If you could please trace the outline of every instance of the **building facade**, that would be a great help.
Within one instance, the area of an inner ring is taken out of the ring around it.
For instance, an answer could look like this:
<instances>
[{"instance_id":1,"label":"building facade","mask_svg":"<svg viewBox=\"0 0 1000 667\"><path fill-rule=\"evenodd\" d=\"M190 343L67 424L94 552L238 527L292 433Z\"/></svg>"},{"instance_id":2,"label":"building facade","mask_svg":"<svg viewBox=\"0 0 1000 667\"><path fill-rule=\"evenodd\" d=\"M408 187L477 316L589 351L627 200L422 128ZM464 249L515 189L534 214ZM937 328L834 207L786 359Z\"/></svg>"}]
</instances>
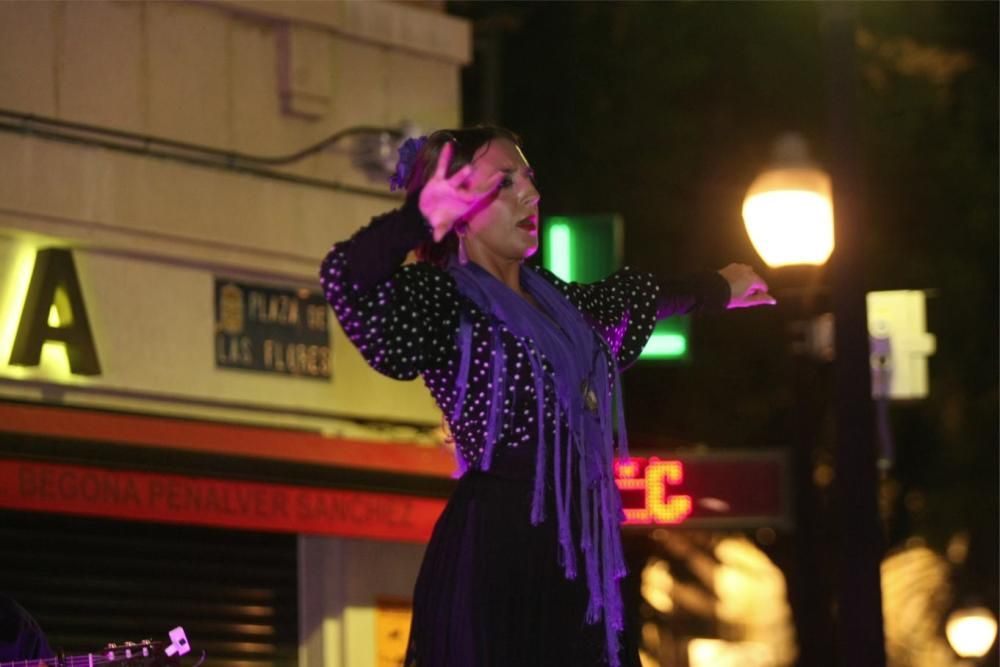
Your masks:
<instances>
[{"instance_id":1,"label":"building facade","mask_svg":"<svg viewBox=\"0 0 1000 667\"><path fill-rule=\"evenodd\" d=\"M243 664L390 665L405 636L406 604L428 532L449 488L450 454L441 446L440 415L421 383L394 382L368 369L331 316L318 290L316 268L331 243L348 236L374 214L399 205L384 181L398 131L458 125L460 118L460 69L471 60L471 27L445 14L438 3L233 1L221 2L8 2L0 4L0 486L0 508L11 535L31 541L4 566L12 580L5 583L70 650L103 633L98 613L84 629L66 619L82 598L115 589L115 571L104 574L108 587L72 594L47 592L59 562L32 557L60 531L113 534L142 524L150 545L159 531L183 530L189 545L169 558L189 563L177 580L218 577L199 567L197 544L235 545L245 555L264 542L293 579L296 650L266 639L289 621L256 622L232 612L224 628L207 622L227 594L190 592L173 606L189 626L192 647L212 645L216 626L215 656ZM273 619L249 598L239 609ZM94 549L80 549L71 562L97 558ZM107 612L107 633L127 626ZM152 606L133 601L132 621ZM255 591L251 576L235 588ZM125 542L114 553L129 553L136 545Z\"/></svg>"}]
</instances>

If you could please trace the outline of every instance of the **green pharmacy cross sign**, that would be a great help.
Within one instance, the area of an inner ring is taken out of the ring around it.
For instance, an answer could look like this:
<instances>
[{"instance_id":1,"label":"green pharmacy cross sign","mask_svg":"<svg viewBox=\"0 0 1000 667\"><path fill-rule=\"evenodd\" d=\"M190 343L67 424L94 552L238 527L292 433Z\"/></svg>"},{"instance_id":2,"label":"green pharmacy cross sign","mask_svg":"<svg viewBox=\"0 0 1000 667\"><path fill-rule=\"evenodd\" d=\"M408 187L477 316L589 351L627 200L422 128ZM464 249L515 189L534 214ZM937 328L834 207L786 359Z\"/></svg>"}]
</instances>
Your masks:
<instances>
[{"instance_id":1,"label":"green pharmacy cross sign","mask_svg":"<svg viewBox=\"0 0 1000 667\"><path fill-rule=\"evenodd\" d=\"M542 226L542 265L567 282L591 283L601 280L621 267L623 251L623 224L620 215L604 215L572 216L553 216L546 218ZM640 360L688 360L690 354L688 342L689 330L689 316L677 316L658 322L650 339L640 355Z\"/></svg>"}]
</instances>

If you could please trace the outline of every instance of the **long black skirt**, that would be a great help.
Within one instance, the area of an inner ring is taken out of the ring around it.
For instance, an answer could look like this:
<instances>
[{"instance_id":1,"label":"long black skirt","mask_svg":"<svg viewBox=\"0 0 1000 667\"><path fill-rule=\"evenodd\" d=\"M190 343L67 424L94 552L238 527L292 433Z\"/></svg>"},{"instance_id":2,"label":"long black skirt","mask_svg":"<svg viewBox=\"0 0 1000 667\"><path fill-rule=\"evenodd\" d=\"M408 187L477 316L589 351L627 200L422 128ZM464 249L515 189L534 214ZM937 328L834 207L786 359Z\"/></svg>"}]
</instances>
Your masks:
<instances>
[{"instance_id":1,"label":"long black skirt","mask_svg":"<svg viewBox=\"0 0 1000 667\"><path fill-rule=\"evenodd\" d=\"M508 479L470 470L459 480L457 488L435 527L415 586L413 617L405 667L593 667L609 665L603 623L587 624L584 620L589 595L582 573L574 582L566 579L559 561L555 519L551 515L539 526L530 525L532 481ZM621 638L620 664L624 667L638 667L637 634L630 609L626 609L627 630Z\"/></svg>"}]
</instances>

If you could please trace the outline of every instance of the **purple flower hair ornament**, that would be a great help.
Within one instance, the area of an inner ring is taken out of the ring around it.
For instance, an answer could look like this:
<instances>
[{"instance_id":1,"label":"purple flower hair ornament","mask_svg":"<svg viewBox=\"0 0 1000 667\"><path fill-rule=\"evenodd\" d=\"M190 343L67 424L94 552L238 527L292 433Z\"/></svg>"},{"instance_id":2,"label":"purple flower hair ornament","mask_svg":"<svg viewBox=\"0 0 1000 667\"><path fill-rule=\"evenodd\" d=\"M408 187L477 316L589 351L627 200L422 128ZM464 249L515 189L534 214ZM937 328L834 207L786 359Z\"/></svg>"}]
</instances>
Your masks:
<instances>
[{"instance_id":1,"label":"purple flower hair ornament","mask_svg":"<svg viewBox=\"0 0 1000 667\"><path fill-rule=\"evenodd\" d=\"M418 138L407 138L398 149L399 158L394 173L390 179L390 190L404 189L413 171L417 156L427 141L427 136L422 136Z\"/></svg>"}]
</instances>

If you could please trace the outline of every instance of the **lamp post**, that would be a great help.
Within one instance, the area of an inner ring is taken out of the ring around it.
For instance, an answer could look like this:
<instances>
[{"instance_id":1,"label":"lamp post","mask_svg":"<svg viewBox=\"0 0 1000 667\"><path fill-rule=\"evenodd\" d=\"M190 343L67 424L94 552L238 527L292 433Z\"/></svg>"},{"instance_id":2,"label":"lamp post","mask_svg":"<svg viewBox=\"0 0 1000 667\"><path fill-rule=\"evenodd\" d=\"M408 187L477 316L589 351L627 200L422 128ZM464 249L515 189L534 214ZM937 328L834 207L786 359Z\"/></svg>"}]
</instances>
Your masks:
<instances>
[{"instance_id":1,"label":"lamp post","mask_svg":"<svg viewBox=\"0 0 1000 667\"><path fill-rule=\"evenodd\" d=\"M837 250L830 258L830 289L835 320L834 341L837 358L834 368L834 406L836 430L836 456L834 468L835 564L836 617L834 625L836 663L845 667L881 667L885 665L885 638L882 622L882 594L879 568L884 550L876 497L878 476L874 429L875 411L871 398L871 375L862 254L865 246L860 176L859 136L855 126L858 79L854 49L855 29L855 3L825 2L820 5L821 31L826 69L830 151L829 164L833 183L833 208L837 213Z\"/></svg>"},{"instance_id":2,"label":"lamp post","mask_svg":"<svg viewBox=\"0 0 1000 667\"><path fill-rule=\"evenodd\" d=\"M885 664L880 567L883 551L876 496L878 482L864 285L862 281L860 206L856 178L857 160L852 151L856 141L849 113L836 107L853 99L851 68L840 62L831 74L831 112L832 163L837 190L830 187L830 177L809 162L801 142L785 138L779 142L776 153L779 162L753 181L742 210L748 233L764 261L773 267L800 264L822 265L831 256L830 288L836 325L833 329L835 355L833 393L836 451L833 479L834 520L833 565L835 572L832 600L823 582L811 581L808 574L801 580L803 609L798 617L809 626L804 629L805 640L818 645L802 647L809 658L803 664L879 667ZM850 20L832 7L827 39L831 60L850 58ZM809 514L815 500L807 482L811 464L804 450L811 444L808 434L796 450L801 499L800 518L817 519ZM818 563L823 559L812 536L815 526L799 524L800 546L807 562ZM831 629L822 625L830 607L836 608ZM837 211L837 251L834 255L833 210ZM806 424L799 432L810 434Z\"/></svg>"},{"instance_id":3,"label":"lamp post","mask_svg":"<svg viewBox=\"0 0 1000 667\"><path fill-rule=\"evenodd\" d=\"M834 403L835 421L834 510L836 539L835 588L836 615L834 628L836 663L848 667L881 667L886 664L879 568L884 549L877 504L878 471L874 431L874 406L871 399L871 379L862 254L864 247L859 175L860 165L855 117L858 82L854 46L854 3L825 2L820 5L821 32L826 64L831 178L834 184L832 209L837 211L836 252L830 255L830 283L835 325Z\"/></svg>"},{"instance_id":4,"label":"lamp post","mask_svg":"<svg viewBox=\"0 0 1000 667\"><path fill-rule=\"evenodd\" d=\"M798 664L813 667L833 667L835 658L833 624L833 593L830 578L821 574L830 569L829 518L823 513L815 459L822 422L830 404L831 371L829 362L833 358L815 345L817 324L829 322L829 316L816 317L821 310L817 302L823 293L818 283L820 267L830 258L835 244L831 176L811 160L803 137L788 132L775 142L770 163L752 182L745 197L742 210L746 231L756 251L770 268L780 268L788 280L802 280L787 291L774 286L784 318L805 340L791 341L793 379L796 402L791 418L794 436L793 457L796 529L795 534L796 568L789 578L792 605L800 647ZM828 478L829 465L823 475Z\"/></svg>"},{"instance_id":5,"label":"lamp post","mask_svg":"<svg viewBox=\"0 0 1000 667\"><path fill-rule=\"evenodd\" d=\"M864 215L860 183L861 164L859 135L856 128L858 69L855 54L855 3L825 2L820 7L822 40L825 52L831 176L834 183L834 208L837 213L837 250L831 258L831 289L835 326L834 402L836 433L834 496L837 535L836 596L838 614L835 629L838 664L845 666L883 667L886 663L881 590L880 566L884 553L884 539L878 516L877 489L878 485L877 452L874 429L875 411L871 396L871 375L864 278Z\"/></svg>"},{"instance_id":6,"label":"lamp post","mask_svg":"<svg viewBox=\"0 0 1000 667\"><path fill-rule=\"evenodd\" d=\"M860 277L858 207L849 156L835 150L836 198L828 175L809 161L801 138L783 137L776 146L775 163L752 183L742 207L748 235L768 266L821 265L831 258L831 294L835 318L833 383L836 441L833 475L834 493L834 580L832 597L818 565L829 555L819 552L821 531L811 523L819 519L812 488L810 451L813 435L804 410L796 456L798 463L800 556L812 567L802 568L800 606L804 645L802 664L878 667L885 664L879 567L882 555L882 536L878 521L876 454L864 290ZM853 136L834 113L834 143ZM838 211L837 251L834 255L834 208ZM800 362L797 366L797 384L808 375ZM835 84L847 85L835 76Z\"/></svg>"}]
</instances>

